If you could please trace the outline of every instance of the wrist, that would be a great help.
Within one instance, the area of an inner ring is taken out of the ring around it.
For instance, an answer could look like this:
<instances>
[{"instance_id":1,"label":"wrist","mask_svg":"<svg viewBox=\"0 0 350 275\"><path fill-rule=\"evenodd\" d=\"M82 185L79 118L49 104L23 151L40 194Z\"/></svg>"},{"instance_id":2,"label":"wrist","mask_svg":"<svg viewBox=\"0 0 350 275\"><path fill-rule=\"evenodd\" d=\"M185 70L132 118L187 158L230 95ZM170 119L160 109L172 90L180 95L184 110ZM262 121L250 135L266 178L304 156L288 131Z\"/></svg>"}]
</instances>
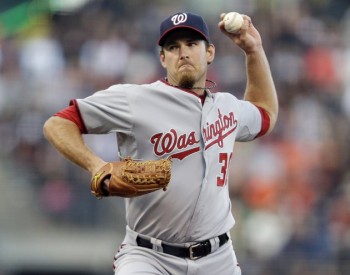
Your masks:
<instances>
[{"instance_id":1,"label":"wrist","mask_svg":"<svg viewBox=\"0 0 350 275\"><path fill-rule=\"evenodd\" d=\"M264 49L262 45L257 45L251 48L247 49L244 50L246 56L252 56L256 55L265 54Z\"/></svg>"}]
</instances>

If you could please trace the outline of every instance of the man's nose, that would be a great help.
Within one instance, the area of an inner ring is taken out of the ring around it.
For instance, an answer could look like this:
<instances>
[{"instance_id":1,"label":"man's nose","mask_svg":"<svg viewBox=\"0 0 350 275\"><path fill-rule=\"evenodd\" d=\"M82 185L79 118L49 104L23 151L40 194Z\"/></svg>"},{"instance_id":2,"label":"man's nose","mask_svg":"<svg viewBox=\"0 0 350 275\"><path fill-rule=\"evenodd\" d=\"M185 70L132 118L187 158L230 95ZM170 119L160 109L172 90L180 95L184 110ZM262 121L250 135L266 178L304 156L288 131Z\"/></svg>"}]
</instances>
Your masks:
<instances>
[{"instance_id":1,"label":"man's nose","mask_svg":"<svg viewBox=\"0 0 350 275\"><path fill-rule=\"evenodd\" d=\"M189 58L188 49L184 46L180 46L180 58L183 59L187 59Z\"/></svg>"}]
</instances>

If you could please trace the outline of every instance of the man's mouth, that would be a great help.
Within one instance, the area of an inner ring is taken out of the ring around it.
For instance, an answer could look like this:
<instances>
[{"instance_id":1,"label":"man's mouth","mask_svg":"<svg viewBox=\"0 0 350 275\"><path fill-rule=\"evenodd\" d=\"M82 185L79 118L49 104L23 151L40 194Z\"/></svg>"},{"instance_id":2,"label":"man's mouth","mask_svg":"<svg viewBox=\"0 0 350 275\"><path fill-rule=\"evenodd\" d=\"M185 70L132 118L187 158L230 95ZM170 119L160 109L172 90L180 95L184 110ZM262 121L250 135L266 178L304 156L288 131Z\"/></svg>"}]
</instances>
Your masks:
<instances>
[{"instance_id":1,"label":"man's mouth","mask_svg":"<svg viewBox=\"0 0 350 275\"><path fill-rule=\"evenodd\" d=\"M179 67L179 69L185 68L183 69L189 68L193 68L193 65L189 63L183 63L185 64L181 64Z\"/></svg>"}]
</instances>

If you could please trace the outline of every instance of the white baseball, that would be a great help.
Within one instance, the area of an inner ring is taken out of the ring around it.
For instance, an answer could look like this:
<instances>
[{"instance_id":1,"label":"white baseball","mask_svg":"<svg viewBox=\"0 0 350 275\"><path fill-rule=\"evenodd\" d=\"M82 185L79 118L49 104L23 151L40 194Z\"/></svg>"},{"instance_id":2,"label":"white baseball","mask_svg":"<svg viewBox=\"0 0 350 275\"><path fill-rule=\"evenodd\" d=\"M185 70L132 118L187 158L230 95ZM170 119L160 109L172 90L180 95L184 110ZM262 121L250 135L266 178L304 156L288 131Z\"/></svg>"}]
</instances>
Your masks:
<instances>
[{"instance_id":1,"label":"white baseball","mask_svg":"<svg viewBox=\"0 0 350 275\"><path fill-rule=\"evenodd\" d=\"M226 14L223 19L224 25L226 31L232 33L237 33L241 28L243 24L243 20L244 22L242 15L236 12L230 12Z\"/></svg>"}]
</instances>

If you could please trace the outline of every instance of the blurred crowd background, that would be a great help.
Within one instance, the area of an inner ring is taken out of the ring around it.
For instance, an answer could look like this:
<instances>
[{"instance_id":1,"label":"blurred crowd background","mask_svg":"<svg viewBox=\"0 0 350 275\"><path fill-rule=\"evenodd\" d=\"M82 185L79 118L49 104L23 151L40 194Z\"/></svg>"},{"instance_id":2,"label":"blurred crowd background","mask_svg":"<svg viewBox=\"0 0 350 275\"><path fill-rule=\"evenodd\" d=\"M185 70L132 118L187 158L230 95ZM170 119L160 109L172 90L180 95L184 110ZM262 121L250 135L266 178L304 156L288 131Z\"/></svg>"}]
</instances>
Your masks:
<instances>
[{"instance_id":1,"label":"blurred crowd background","mask_svg":"<svg viewBox=\"0 0 350 275\"><path fill-rule=\"evenodd\" d=\"M244 275L273 275L350 274L350 2L346 0L217 0L166 1L158 0L81 0L77 1L33 0L1 0L0 7L0 269L0 275L57 274L112 274L113 257L124 234L125 226L123 199L96 200L89 191L90 175L67 161L52 148L43 137L42 126L48 117L68 105L70 99L84 97L116 83L140 83L151 82L165 76L159 64L159 49L156 45L159 23L167 16L178 11L191 11L202 15L207 21L217 53L215 61L210 67L209 78L219 84L215 91L224 91L242 97L246 80L243 52L218 31L217 24L221 12L236 11L251 16L254 24L260 31L276 84L280 102L280 115L275 131L269 136L250 143L240 143L236 146L230 172L230 186L233 212L237 222L232 231L233 242ZM106 160L117 160L117 148L114 135L84 137L87 143Z\"/></svg>"}]
</instances>

